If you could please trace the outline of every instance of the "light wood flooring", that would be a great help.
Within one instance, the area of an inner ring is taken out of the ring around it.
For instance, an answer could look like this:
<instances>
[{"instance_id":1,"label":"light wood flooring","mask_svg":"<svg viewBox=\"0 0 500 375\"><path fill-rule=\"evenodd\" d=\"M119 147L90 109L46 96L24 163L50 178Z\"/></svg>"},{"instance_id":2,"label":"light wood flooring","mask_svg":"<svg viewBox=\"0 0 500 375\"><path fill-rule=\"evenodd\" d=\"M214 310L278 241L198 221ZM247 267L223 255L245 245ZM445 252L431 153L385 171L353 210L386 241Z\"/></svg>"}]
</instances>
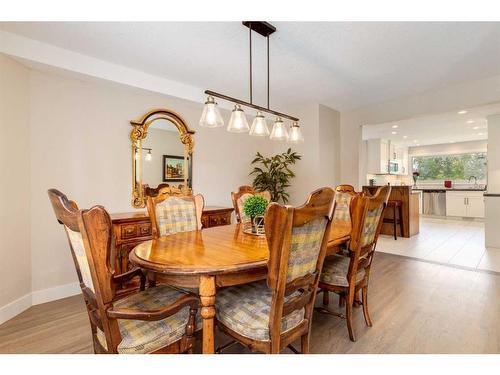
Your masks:
<instances>
[{"instance_id":1,"label":"light wood flooring","mask_svg":"<svg viewBox=\"0 0 500 375\"><path fill-rule=\"evenodd\" d=\"M377 253L374 261L369 296L371 313L374 324L373 328L365 327L361 309L355 309L354 318L357 342L353 343L349 340L345 322L332 316L315 313L312 328L311 353L500 353L500 275L464 270L383 253ZM35 306L0 326L0 353L92 353L89 324L81 295ZM239 346L232 346L227 352L240 353L248 351ZM216 340L220 343L227 340L221 333ZM331 305L336 306L336 298L332 298Z\"/></svg>"}]
</instances>

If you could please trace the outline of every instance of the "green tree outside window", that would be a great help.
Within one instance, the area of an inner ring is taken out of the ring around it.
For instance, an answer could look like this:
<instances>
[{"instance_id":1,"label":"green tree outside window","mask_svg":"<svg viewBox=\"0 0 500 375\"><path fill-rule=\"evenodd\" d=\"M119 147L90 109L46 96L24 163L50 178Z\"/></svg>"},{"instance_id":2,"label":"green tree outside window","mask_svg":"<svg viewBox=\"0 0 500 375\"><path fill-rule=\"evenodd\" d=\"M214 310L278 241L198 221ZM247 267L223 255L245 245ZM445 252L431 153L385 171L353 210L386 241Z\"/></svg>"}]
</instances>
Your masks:
<instances>
[{"instance_id":1,"label":"green tree outside window","mask_svg":"<svg viewBox=\"0 0 500 375\"><path fill-rule=\"evenodd\" d=\"M412 158L413 171L418 171L420 174L419 181L445 180L462 181L468 181L471 176L476 176L478 181L486 181L487 170L486 153L479 152L477 153L470 153L447 155L416 156Z\"/></svg>"}]
</instances>

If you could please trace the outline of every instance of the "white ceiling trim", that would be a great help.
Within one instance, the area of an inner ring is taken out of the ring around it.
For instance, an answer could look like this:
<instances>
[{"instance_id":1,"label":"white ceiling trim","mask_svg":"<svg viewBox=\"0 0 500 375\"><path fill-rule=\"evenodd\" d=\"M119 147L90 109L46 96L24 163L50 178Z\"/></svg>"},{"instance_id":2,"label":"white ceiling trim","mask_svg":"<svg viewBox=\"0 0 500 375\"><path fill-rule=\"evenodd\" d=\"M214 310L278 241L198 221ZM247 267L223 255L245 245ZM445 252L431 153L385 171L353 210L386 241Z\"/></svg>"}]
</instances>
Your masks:
<instances>
[{"instance_id":1,"label":"white ceiling trim","mask_svg":"<svg viewBox=\"0 0 500 375\"><path fill-rule=\"evenodd\" d=\"M147 90L197 102L201 102L205 100L204 90L200 88L146 73L68 50L11 33L0 30L0 52L20 58L52 66L66 70Z\"/></svg>"}]
</instances>

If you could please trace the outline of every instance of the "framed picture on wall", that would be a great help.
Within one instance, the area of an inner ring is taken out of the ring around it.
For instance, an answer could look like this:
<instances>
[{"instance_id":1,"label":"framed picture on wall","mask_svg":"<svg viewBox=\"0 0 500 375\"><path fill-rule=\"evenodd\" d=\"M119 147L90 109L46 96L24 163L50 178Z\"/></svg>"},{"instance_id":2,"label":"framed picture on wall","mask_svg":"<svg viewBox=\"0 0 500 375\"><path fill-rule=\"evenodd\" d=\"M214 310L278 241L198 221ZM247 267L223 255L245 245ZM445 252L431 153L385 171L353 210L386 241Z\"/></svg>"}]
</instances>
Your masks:
<instances>
[{"instance_id":1,"label":"framed picture on wall","mask_svg":"<svg viewBox=\"0 0 500 375\"><path fill-rule=\"evenodd\" d=\"M184 181L185 176L187 173L188 186L191 186L191 172L192 168L191 163L191 159L192 158L188 157L187 162L187 171L185 170L184 161L184 157L176 155L163 155L163 182L180 182Z\"/></svg>"}]
</instances>

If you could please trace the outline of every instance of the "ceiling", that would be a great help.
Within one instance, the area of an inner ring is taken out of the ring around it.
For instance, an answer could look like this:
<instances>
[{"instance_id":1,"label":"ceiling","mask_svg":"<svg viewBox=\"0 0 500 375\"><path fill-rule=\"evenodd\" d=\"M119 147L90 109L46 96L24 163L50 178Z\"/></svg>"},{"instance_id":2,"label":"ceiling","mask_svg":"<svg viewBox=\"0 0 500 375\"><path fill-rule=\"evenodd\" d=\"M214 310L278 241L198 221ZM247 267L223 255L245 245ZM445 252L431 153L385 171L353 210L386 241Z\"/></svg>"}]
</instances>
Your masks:
<instances>
[{"instance_id":1,"label":"ceiling","mask_svg":"<svg viewBox=\"0 0 500 375\"><path fill-rule=\"evenodd\" d=\"M271 108L302 103L320 103L339 110L347 110L477 79L500 75L500 23L445 22L272 22L279 29L271 38ZM114 23L80 22L0 22L0 29L124 66L205 89L209 89L245 99L248 95L248 30L238 22L118 22ZM265 40L254 34L254 97L257 104L265 104Z\"/></svg>"},{"instance_id":2,"label":"ceiling","mask_svg":"<svg viewBox=\"0 0 500 375\"><path fill-rule=\"evenodd\" d=\"M433 115L412 118L399 121L363 126L363 140L381 138L388 139L395 143L408 147L417 146L452 143L469 141L484 140L488 140L487 116L493 114L500 112L500 102L473 108L464 108L458 111Z\"/></svg>"}]
</instances>

